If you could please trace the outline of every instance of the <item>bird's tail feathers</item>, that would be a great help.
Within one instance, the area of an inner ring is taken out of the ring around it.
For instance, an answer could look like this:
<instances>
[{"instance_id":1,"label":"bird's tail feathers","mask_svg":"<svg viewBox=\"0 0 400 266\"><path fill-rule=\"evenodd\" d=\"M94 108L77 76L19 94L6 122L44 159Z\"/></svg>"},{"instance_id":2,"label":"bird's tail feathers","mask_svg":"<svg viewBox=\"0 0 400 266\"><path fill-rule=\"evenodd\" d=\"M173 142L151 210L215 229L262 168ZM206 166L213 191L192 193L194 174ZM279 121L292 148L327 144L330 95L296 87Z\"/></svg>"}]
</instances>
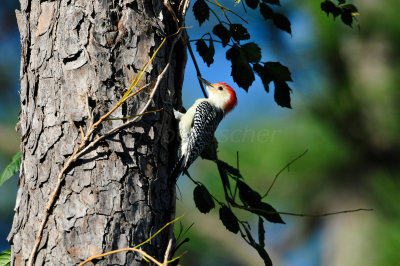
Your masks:
<instances>
[{"instance_id":1,"label":"bird's tail feathers","mask_svg":"<svg viewBox=\"0 0 400 266\"><path fill-rule=\"evenodd\" d=\"M174 180L176 181L184 169L184 165L185 161L183 156L182 156L175 165L173 169L170 174L169 178L170 180Z\"/></svg>"}]
</instances>

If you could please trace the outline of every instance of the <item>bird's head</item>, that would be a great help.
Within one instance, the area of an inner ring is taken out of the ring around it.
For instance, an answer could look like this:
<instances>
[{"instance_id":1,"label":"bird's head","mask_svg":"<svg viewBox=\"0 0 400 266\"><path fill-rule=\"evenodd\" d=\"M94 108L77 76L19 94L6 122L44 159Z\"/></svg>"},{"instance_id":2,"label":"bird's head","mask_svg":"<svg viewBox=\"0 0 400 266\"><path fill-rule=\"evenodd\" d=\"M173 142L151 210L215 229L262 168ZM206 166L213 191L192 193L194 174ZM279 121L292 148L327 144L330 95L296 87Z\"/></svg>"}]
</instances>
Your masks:
<instances>
[{"instance_id":1,"label":"bird's head","mask_svg":"<svg viewBox=\"0 0 400 266\"><path fill-rule=\"evenodd\" d=\"M228 84L220 82L218 83L211 83L204 79L200 77L199 76L199 80L206 86L207 91L209 95L209 100L214 103L217 107L221 108L224 112L224 114L226 114L232 110L236 105L237 103L237 99L235 91Z\"/></svg>"}]
</instances>

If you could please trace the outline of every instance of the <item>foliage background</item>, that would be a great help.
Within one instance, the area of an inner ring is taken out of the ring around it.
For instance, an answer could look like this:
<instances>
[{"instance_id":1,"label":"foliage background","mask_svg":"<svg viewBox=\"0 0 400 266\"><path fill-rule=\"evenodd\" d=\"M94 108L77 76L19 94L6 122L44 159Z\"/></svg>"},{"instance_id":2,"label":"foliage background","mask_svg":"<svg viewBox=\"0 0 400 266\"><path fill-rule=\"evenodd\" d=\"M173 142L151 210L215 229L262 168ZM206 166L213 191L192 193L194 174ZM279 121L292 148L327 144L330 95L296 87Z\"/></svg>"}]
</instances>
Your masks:
<instances>
[{"instance_id":1,"label":"foliage background","mask_svg":"<svg viewBox=\"0 0 400 266\"><path fill-rule=\"evenodd\" d=\"M235 10L250 20L248 28L252 38L263 49L263 61L280 61L291 69L293 78L292 110L280 108L273 102L273 95L266 94L258 77L248 92L237 88L239 105L222 123L217 134L220 143L219 156L230 164L236 165L236 151L240 152L240 170L250 185L263 194L278 171L288 162L308 148L307 155L295 163L288 172L283 173L268 197L268 201L279 210L301 213L319 213L364 207L375 208L374 212L349 214L318 218L284 217L286 225L268 224L266 235L267 249L276 265L397 265L400 242L400 203L399 158L400 152L399 93L400 22L397 17L400 4L397 0L377 1L354 1L360 12L361 30L351 29L325 15L320 9L320 1L310 0L303 1L283 0L280 11L288 15L292 23L292 35L279 31L250 9L246 16L239 5ZM210 215L203 215L195 208L192 198L193 185L184 177L179 180L180 197L177 214L185 213L184 226L195 223L187 235L191 240L184 248L190 251L184 258L183 265L260 265L259 256L238 237L227 231L218 219L217 210ZM0 7L0 170L4 168L18 148L19 136L14 130L19 109L19 37L14 10L19 7L16 0L2 0ZM8 247L6 236L10 230L17 187L17 177L0 186L0 251ZM219 81L234 84L230 75L230 63L225 58L225 49L215 42L215 62L209 67L197 56L203 76L213 82ZM198 160L191 169L192 175L207 185L212 193L222 198L222 188L214 163ZM189 107L196 98L203 97L198 87L193 63L188 59L183 94L184 107ZM194 27L187 31L193 40L208 32L215 21L205 22L200 28L189 11L186 25ZM231 1L221 1L228 6Z\"/></svg>"}]
</instances>

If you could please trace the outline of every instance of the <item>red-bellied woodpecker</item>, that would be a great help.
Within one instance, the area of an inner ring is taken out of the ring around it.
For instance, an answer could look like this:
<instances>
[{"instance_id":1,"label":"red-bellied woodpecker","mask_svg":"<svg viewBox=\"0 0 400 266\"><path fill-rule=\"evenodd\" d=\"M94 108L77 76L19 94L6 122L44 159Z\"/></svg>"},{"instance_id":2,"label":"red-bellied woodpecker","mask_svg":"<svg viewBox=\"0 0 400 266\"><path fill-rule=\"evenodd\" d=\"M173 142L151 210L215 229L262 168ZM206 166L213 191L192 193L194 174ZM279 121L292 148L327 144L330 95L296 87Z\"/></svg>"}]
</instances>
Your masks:
<instances>
[{"instance_id":1,"label":"red-bellied woodpecker","mask_svg":"<svg viewBox=\"0 0 400 266\"><path fill-rule=\"evenodd\" d=\"M223 117L235 107L237 103L236 93L230 86L225 83L215 83L213 84L199 77L200 81L204 84L209 95L209 98L203 98L196 100L194 104L188 109L186 113L181 113L177 111L174 111L175 118L180 121L179 124L179 133L181 138L180 157L171 174L171 178L177 179L182 172L187 170L188 168L202 152L206 146L212 139L216 129Z\"/></svg>"}]
</instances>

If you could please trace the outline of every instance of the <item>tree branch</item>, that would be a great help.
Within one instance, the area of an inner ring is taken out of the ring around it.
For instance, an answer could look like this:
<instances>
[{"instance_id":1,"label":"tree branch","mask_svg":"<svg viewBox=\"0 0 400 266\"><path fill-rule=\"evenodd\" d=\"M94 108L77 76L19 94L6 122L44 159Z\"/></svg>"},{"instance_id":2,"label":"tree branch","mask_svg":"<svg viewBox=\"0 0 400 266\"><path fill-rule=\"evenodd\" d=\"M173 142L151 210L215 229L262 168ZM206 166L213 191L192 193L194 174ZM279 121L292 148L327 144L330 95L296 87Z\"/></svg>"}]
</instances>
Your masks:
<instances>
[{"instance_id":1,"label":"tree branch","mask_svg":"<svg viewBox=\"0 0 400 266\"><path fill-rule=\"evenodd\" d=\"M263 198L267 197L268 194L272 188L275 183L277 179L280 175L285 169L289 169L290 165L292 164L299 159L305 155L308 151L308 149L301 154L297 157L291 161L283 168L277 173L273 181L267 191L262 197Z\"/></svg>"}]
</instances>

